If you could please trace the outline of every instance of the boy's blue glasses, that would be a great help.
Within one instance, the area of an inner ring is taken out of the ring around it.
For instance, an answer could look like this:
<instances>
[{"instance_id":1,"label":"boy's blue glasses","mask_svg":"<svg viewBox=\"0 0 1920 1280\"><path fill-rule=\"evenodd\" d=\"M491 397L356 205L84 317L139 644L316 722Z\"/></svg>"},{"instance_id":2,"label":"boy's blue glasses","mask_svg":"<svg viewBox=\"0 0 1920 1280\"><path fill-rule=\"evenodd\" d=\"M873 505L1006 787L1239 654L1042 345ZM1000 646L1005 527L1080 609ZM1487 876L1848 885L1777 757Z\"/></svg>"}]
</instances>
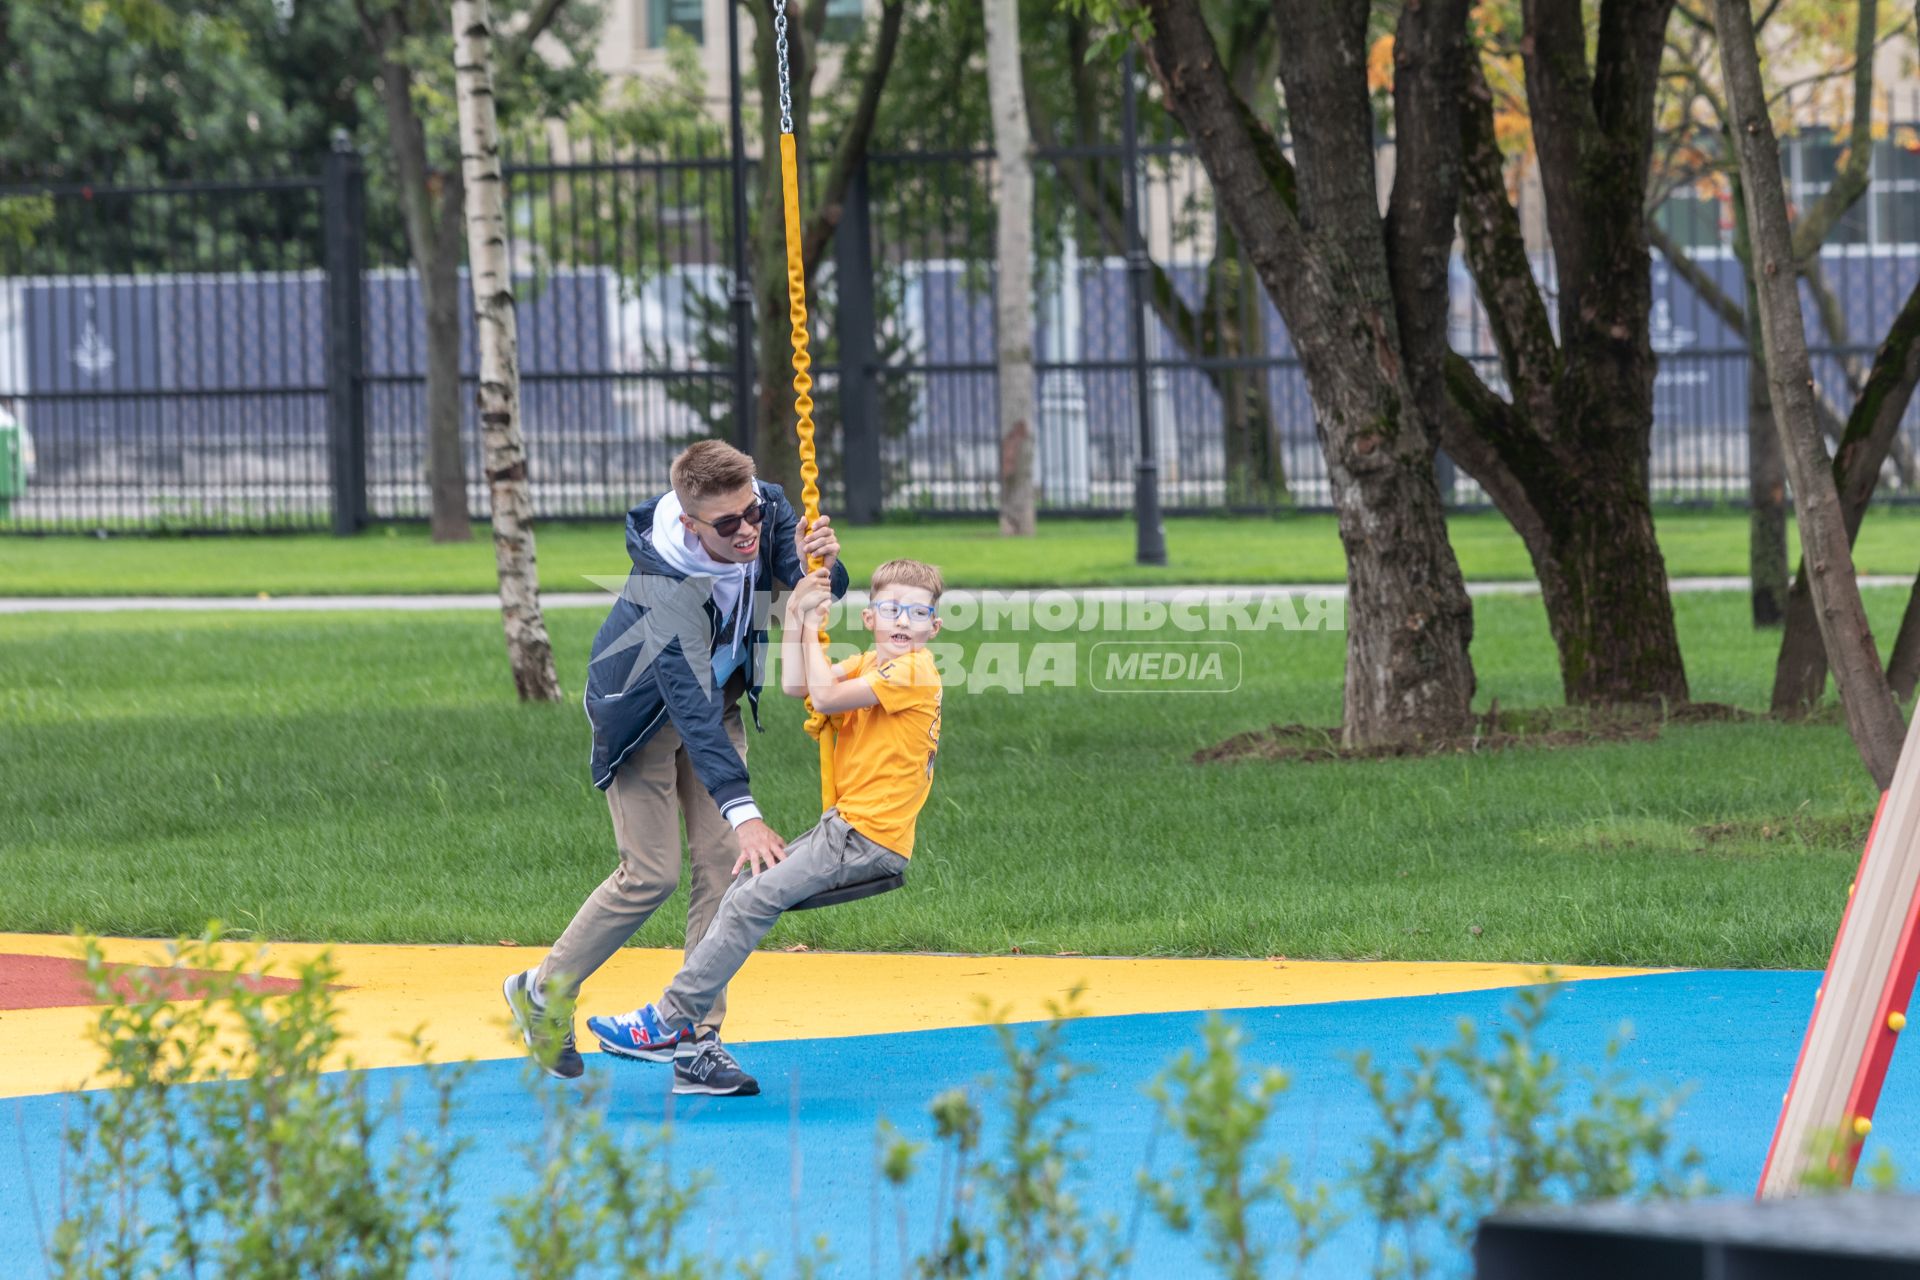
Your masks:
<instances>
[{"instance_id":1,"label":"boy's blue glasses","mask_svg":"<svg viewBox=\"0 0 1920 1280\"><path fill-rule=\"evenodd\" d=\"M936 615L937 611L934 605L916 603L906 604L891 600L872 601L871 605L877 617L885 621L897 621L903 614L913 622L924 624L930 622Z\"/></svg>"}]
</instances>

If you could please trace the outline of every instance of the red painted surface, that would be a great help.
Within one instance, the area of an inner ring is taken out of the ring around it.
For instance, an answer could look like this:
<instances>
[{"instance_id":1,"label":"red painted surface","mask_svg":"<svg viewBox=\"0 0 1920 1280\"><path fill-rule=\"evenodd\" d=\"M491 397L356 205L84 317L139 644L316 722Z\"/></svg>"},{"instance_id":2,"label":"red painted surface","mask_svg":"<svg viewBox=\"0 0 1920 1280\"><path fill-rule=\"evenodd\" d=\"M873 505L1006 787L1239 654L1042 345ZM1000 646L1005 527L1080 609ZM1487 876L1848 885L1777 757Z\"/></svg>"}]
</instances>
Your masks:
<instances>
[{"instance_id":1,"label":"red painted surface","mask_svg":"<svg viewBox=\"0 0 1920 1280\"><path fill-rule=\"evenodd\" d=\"M18 954L0 953L0 1011L87 1006L99 1003L87 977L84 963L77 959ZM215 976L208 971L189 969L159 970L164 976L164 989L171 998L192 998L195 980ZM281 995L298 989L298 982L289 978L250 977L243 980L248 990ZM112 965L116 989L125 993L130 987L126 974L139 966Z\"/></svg>"}]
</instances>

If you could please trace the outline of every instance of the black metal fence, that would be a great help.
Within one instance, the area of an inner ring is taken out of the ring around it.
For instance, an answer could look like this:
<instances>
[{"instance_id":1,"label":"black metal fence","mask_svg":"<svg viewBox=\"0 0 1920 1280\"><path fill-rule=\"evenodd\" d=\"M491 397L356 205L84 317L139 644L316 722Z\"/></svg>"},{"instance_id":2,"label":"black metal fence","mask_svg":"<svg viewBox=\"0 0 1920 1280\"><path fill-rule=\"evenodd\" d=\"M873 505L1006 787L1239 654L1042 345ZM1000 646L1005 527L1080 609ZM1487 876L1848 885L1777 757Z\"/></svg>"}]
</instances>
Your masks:
<instances>
[{"instance_id":1,"label":"black metal fence","mask_svg":"<svg viewBox=\"0 0 1920 1280\"><path fill-rule=\"evenodd\" d=\"M171 185L61 186L0 191L0 225L25 228L0 247L0 434L31 443L29 476L0 447L0 530L311 529L426 516L426 315L396 219L370 218L360 160L336 152L313 175ZM1127 159L1116 146L1045 150L1036 155L1037 458L1043 511L1122 512L1132 505L1142 360L1164 504L1171 511L1327 506L1330 496L1303 376L1281 322L1213 206L1203 169L1184 146L1140 148L1141 208L1150 258L1146 351L1132 350L1121 193ZM726 153L634 156L564 148L509 158L526 435L536 513L545 518L608 518L665 486L671 456L694 438L733 436L732 165ZM886 512L991 513L999 468L993 306L994 163L987 152L875 155L853 178L833 250L814 283L816 374L832 507L866 519ZM1746 494L1747 357L1742 336L1693 282L1656 260L1652 335L1659 354L1652 474L1658 498L1738 503ZM1876 341L1920 274L1920 165L1906 175L1904 154L1890 157L1861 215L1823 256L1807 300L1821 390L1842 418ZM1685 196L1661 214L1711 285L1738 300L1742 287L1714 205ZM1454 346L1497 380L1493 344L1463 265L1455 264L1451 328ZM472 512L486 515L472 402L471 314L462 300L463 428ZM1885 478L1894 496L1912 495L1916 410ZM1465 506L1483 499L1471 482L1442 470L1451 500ZM1535 264L1551 293L1552 262Z\"/></svg>"}]
</instances>

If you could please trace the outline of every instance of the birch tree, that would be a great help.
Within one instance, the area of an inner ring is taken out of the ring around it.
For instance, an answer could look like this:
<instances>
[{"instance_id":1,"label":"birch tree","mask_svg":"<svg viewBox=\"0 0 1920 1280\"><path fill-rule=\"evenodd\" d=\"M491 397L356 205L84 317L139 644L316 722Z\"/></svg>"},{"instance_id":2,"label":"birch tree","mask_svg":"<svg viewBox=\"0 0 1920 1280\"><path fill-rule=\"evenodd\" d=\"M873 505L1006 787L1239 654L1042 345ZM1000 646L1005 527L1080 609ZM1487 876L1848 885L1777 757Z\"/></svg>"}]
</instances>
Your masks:
<instances>
[{"instance_id":1,"label":"birch tree","mask_svg":"<svg viewBox=\"0 0 1920 1280\"><path fill-rule=\"evenodd\" d=\"M996 219L997 283L995 309L1001 449L1000 474L1000 530L1004 536L1031 536L1035 531L1034 453L1035 379L1033 360L1032 230L1033 178L1030 155L1031 143L1020 61L1018 0L985 0L983 5L992 124L999 184Z\"/></svg>"},{"instance_id":2,"label":"birch tree","mask_svg":"<svg viewBox=\"0 0 1920 1280\"><path fill-rule=\"evenodd\" d=\"M448 163L445 116L447 48L439 42L447 28L446 0L351 0L373 67L388 136L389 165L416 276L425 323L425 403L426 469L432 537L437 543L471 538L465 450L461 439L460 391L459 264L464 184L459 165ZM529 115L552 115L598 94L601 82L588 64L599 17L594 5L578 0L507 0L497 7L511 17L525 16L509 35L500 33L494 62L496 78L521 87L514 100L526 100ZM566 50L572 66L548 66L532 47L545 35Z\"/></svg>"},{"instance_id":3,"label":"birch tree","mask_svg":"<svg viewBox=\"0 0 1920 1280\"><path fill-rule=\"evenodd\" d=\"M507 238L493 72L494 31L489 0L454 0L452 11L456 97L471 288L479 356L478 403L485 473L491 497L493 537L505 636L516 689L522 701L559 701L561 694L539 601L531 502L520 419L516 314Z\"/></svg>"}]
</instances>

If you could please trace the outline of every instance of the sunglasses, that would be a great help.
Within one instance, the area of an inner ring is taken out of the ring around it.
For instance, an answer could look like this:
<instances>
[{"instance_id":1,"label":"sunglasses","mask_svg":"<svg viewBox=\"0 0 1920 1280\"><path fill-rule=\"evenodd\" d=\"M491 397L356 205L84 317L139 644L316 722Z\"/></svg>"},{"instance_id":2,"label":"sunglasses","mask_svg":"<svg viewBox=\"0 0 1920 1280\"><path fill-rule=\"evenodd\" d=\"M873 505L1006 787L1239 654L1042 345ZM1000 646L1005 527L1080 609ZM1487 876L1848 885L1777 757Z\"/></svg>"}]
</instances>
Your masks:
<instances>
[{"instance_id":1,"label":"sunglasses","mask_svg":"<svg viewBox=\"0 0 1920 1280\"><path fill-rule=\"evenodd\" d=\"M764 516L764 502L757 500L740 513L725 516L715 521L707 521L688 513L688 518L698 523L709 525L722 538L729 538L736 534L743 522L759 528Z\"/></svg>"},{"instance_id":2,"label":"sunglasses","mask_svg":"<svg viewBox=\"0 0 1920 1280\"><path fill-rule=\"evenodd\" d=\"M873 601L871 606L879 619L886 621L895 621L904 615L913 622L923 624L930 622L936 615L937 611L934 605L916 603L908 604L890 600Z\"/></svg>"}]
</instances>

